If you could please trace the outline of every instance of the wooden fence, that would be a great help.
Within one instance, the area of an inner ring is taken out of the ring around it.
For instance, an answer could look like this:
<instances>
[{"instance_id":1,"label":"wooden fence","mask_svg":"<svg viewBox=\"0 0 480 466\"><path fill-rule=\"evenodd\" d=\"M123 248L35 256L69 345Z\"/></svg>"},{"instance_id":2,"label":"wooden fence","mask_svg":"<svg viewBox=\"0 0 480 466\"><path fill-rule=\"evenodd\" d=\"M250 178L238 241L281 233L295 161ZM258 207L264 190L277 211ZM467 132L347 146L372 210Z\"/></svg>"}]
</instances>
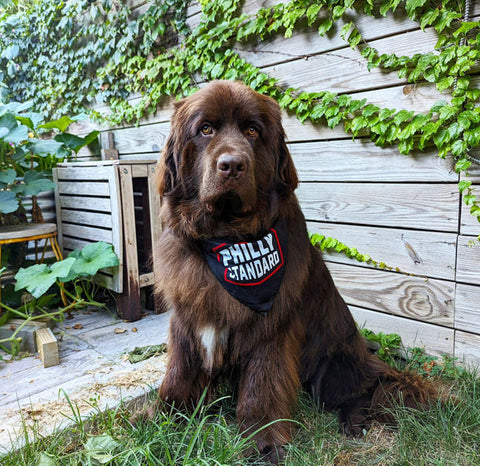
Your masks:
<instances>
[{"instance_id":1,"label":"wooden fence","mask_svg":"<svg viewBox=\"0 0 480 466\"><path fill-rule=\"evenodd\" d=\"M480 363L480 245L468 245L480 232L480 226L463 206L457 186L459 175L454 172L452 161L438 158L434 153L401 155L396 148L380 149L368 140L360 137L354 140L339 127L333 129L308 123L302 124L292 115L284 114L284 125L301 182L297 192L311 231L333 237L403 272L381 270L338 254L326 253L325 258L336 282L358 323L375 331L400 333L405 346L424 346L429 353L453 355L463 362L476 364ZM359 52L350 48L339 36L321 37L314 32L304 32L287 39L280 37L273 40L239 46L237 50L249 61L280 81L284 87L294 87L307 91L328 91L348 94L388 108L427 111L437 100L446 99L430 83L411 85L396 75L375 69L369 72ZM389 15L378 19L360 16L354 19L364 38L378 51L406 55L433 50L438 37L431 30L423 31L409 19ZM166 100L165 105L154 115L142 121L139 127L101 128L106 142L108 132L112 132L120 159L150 159L157 156L165 141L169 130L170 102ZM246 0L242 11L250 13L277 2ZM190 8L189 22L193 28L199 21L199 7ZM472 179L480 195L480 166L471 169ZM92 122L76 127L79 134L92 130ZM478 21L480 9L478 2L470 16ZM108 112L99 104L96 110ZM148 5L138 5L140 12Z\"/></svg>"}]
</instances>

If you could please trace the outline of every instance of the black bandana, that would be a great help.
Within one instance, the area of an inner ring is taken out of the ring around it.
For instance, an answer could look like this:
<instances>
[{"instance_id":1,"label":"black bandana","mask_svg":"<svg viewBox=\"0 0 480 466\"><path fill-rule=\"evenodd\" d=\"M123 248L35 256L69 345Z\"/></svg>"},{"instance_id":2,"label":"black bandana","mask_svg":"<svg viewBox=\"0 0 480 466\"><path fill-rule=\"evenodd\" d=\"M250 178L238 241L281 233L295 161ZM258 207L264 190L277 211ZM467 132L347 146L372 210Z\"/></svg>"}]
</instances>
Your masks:
<instances>
[{"instance_id":1,"label":"black bandana","mask_svg":"<svg viewBox=\"0 0 480 466\"><path fill-rule=\"evenodd\" d=\"M271 310L274 299L279 291L285 267L288 238L285 220L277 220L269 232L260 238L252 241L236 242L226 238L211 239L202 241L202 248L208 264L213 274L225 289L235 298L243 304L257 312L265 315Z\"/></svg>"}]
</instances>

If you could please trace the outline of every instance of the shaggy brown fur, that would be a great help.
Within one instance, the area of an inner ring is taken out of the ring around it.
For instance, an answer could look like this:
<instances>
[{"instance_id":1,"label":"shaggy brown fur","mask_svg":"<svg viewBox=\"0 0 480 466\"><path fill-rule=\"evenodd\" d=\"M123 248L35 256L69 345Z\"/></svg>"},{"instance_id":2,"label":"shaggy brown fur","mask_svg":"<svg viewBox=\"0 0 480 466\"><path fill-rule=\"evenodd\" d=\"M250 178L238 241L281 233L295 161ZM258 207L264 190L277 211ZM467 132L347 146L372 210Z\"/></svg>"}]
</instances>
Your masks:
<instances>
[{"instance_id":1,"label":"shaggy brown fur","mask_svg":"<svg viewBox=\"0 0 480 466\"><path fill-rule=\"evenodd\" d=\"M304 219L294 192L298 182L295 167L286 145L280 110L275 101L237 82L216 81L176 104L170 134L157 170L159 192L163 199L162 218L164 229L158 245L159 269L156 285L156 293L173 312L171 320L168 367L159 394L162 400L187 407L195 404L205 389L214 387L220 376L229 377L236 392L238 422L242 429L249 433L273 421L290 418L301 386L313 396L320 406L337 411L344 431L348 434L359 434L369 420L376 418L390 422L383 409L394 398L409 406L424 405L437 396L435 391L417 376L393 370L369 352L344 301L337 290L320 254L310 243ZM229 295L211 273L199 246L199 240L215 237L256 237L269 230L277 218L285 218L288 228L288 257L280 290L268 315L264 316L251 310ZM282 446L291 439L290 424L284 420L270 425L254 436L261 456L274 464L282 457Z\"/></svg>"}]
</instances>

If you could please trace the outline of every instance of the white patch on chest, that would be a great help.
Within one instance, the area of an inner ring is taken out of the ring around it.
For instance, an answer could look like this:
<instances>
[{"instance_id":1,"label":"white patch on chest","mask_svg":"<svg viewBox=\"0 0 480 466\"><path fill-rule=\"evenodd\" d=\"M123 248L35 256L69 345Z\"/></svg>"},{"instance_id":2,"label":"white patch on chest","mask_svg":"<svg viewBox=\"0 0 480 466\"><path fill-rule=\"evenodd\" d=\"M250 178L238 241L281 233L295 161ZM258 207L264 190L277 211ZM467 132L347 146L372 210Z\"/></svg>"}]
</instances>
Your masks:
<instances>
[{"instance_id":1,"label":"white patch on chest","mask_svg":"<svg viewBox=\"0 0 480 466\"><path fill-rule=\"evenodd\" d=\"M199 332L198 336L204 351L203 360L203 364L204 368L210 371L216 366L221 365L223 357L224 346L226 341L227 333L224 329L219 331L212 326L204 326Z\"/></svg>"}]
</instances>

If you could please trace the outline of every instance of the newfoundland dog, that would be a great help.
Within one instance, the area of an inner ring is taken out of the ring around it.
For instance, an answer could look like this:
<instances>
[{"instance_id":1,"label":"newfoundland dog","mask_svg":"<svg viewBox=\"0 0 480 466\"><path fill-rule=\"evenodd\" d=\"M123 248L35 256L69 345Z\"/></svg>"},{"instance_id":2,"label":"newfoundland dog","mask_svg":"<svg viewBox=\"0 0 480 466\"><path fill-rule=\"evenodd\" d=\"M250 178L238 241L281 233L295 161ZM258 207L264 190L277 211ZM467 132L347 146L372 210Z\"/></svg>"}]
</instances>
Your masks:
<instances>
[{"instance_id":1,"label":"newfoundland dog","mask_svg":"<svg viewBox=\"0 0 480 466\"><path fill-rule=\"evenodd\" d=\"M291 440L291 418L300 388L309 393L322 408L337 411L345 434L358 435L371 419L390 422L386 409L398 402L411 407L425 407L436 398L436 391L418 376L393 369L370 353L319 252L310 243L305 221L294 192L298 182L297 174L286 144L279 105L272 99L256 92L239 82L215 81L175 105L170 134L157 168L158 189L163 201L161 219L163 230L157 253L156 295L172 312L169 341L167 372L159 390L159 400L185 408L195 406L205 389L212 397L220 380L229 379L235 396L238 424L246 435L253 433L259 453L267 462L276 463L283 457L283 445Z\"/></svg>"}]
</instances>

